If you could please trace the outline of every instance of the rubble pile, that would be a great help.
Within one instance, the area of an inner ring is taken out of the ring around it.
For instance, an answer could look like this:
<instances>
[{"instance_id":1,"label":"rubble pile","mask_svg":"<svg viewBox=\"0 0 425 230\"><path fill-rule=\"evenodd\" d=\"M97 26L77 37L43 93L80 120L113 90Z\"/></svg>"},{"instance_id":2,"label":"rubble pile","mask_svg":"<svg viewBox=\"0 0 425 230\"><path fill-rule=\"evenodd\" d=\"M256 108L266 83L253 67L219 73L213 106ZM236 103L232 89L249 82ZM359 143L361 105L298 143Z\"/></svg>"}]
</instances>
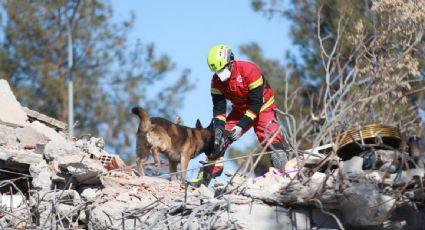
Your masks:
<instances>
[{"instance_id":1,"label":"rubble pile","mask_svg":"<svg viewBox=\"0 0 425 230\"><path fill-rule=\"evenodd\" d=\"M191 187L181 188L179 183L157 177L139 176L117 156L107 153L103 148L105 143L102 138L86 137L79 139L72 138L66 135L66 124L27 108L22 108L11 91L7 82L0 79L0 225L1 229L11 228L16 229L38 228L43 229L164 229L198 228L205 225L226 228L233 225L239 228L277 226L285 226L289 224L289 218L283 218L270 225L269 220L260 221L252 225L253 221L243 214L245 210L223 199L214 198L214 192L204 187L196 189ZM253 215L260 210L262 215L274 216L276 207L261 203L252 205L251 199L247 198L251 206L257 207ZM235 216L229 215L231 209Z\"/></svg>"},{"instance_id":2,"label":"rubble pile","mask_svg":"<svg viewBox=\"0 0 425 230\"><path fill-rule=\"evenodd\" d=\"M424 165L423 153L411 158L409 153L396 150L373 149L374 162L372 167L364 168L368 158L356 156L344 161L334 156L313 151L307 152L291 161L294 171L287 167L286 171L257 178L247 177L240 173L228 173L229 182L216 182L212 190L203 186L199 188L188 187L182 188L179 183L153 176L139 176L117 156L106 153L103 138L87 137L77 139L66 136L66 124L27 108L22 108L5 80L0 81L0 228L80 229L251 229L307 229L316 228L339 229L350 227L368 228L415 228L423 225L423 202L425 197L423 185Z\"/></svg>"}]
</instances>

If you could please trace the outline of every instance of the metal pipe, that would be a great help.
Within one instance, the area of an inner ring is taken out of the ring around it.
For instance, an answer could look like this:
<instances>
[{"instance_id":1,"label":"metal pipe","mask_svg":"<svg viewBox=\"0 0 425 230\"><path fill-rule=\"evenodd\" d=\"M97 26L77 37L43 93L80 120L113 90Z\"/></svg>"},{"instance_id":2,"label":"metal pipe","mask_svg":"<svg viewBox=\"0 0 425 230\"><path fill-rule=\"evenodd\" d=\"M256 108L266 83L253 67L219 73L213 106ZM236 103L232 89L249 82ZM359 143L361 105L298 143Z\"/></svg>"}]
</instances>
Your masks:
<instances>
[{"instance_id":1,"label":"metal pipe","mask_svg":"<svg viewBox=\"0 0 425 230\"><path fill-rule=\"evenodd\" d=\"M67 21L67 25L68 45L68 67L67 72L68 92L68 124L69 136L72 137L74 136L74 130L73 126L74 122L74 112L73 91L73 78L72 74L73 60L73 48L72 34L71 25L69 21Z\"/></svg>"}]
</instances>

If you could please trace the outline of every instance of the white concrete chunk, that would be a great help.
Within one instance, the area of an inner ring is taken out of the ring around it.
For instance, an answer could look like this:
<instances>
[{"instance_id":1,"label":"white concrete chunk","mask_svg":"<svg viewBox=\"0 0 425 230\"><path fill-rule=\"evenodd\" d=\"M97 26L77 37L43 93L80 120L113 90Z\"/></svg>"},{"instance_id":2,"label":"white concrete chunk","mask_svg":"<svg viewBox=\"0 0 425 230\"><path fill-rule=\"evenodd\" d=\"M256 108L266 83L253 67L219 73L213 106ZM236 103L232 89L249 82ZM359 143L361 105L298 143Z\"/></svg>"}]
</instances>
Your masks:
<instances>
[{"instance_id":1,"label":"white concrete chunk","mask_svg":"<svg viewBox=\"0 0 425 230\"><path fill-rule=\"evenodd\" d=\"M34 129L38 132L45 136L50 140L59 141L65 142L66 140L65 135L59 133L52 128L51 128L40 122L36 121L33 122L28 124L27 125Z\"/></svg>"},{"instance_id":2,"label":"white concrete chunk","mask_svg":"<svg viewBox=\"0 0 425 230\"><path fill-rule=\"evenodd\" d=\"M52 178L52 174L50 169L47 163L43 160L36 164L31 164L29 168L29 171L32 177L33 178L31 182L34 188L37 189L42 189L49 190L51 187L52 183L51 178Z\"/></svg>"},{"instance_id":3,"label":"white concrete chunk","mask_svg":"<svg viewBox=\"0 0 425 230\"><path fill-rule=\"evenodd\" d=\"M355 156L349 160L342 162L342 166L341 170L343 174L352 173L363 173L362 167L363 163L363 158Z\"/></svg>"},{"instance_id":4,"label":"white concrete chunk","mask_svg":"<svg viewBox=\"0 0 425 230\"><path fill-rule=\"evenodd\" d=\"M27 116L20 104L16 99L7 81L3 79L0 79L0 121L9 124L13 124L19 126L25 126L25 123L27 119Z\"/></svg>"},{"instance_id":5,"label":"white concrete chunk","mask_svg":"<svg viewBox=\"0 0 425 230\"><path fill-rule=\"evenodd\" d=\"M19 195L0 195L1 204L3 207L12 208L16 208L23 204L23 196Z\"/></svg>"}]
</instances>

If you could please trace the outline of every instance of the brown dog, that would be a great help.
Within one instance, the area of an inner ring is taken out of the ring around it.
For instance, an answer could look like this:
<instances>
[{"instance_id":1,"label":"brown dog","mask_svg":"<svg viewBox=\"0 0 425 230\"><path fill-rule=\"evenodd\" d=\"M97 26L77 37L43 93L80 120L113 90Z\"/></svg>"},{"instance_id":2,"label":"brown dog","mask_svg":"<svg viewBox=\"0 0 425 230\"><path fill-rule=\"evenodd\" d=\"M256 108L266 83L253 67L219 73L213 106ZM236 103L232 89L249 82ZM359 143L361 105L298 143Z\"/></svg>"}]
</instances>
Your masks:
<instances>
[{"instance_id":1,"label":"brown dog","mask_svg":"<svg viewBox=\"0 0 425 230\"><path fill-rule=\"evenodd\" d=\"M191 128L176 124L166 119L159 117L149 117L146 111L139 107L135 107L130 111L139 117L140 121L137 132L136 149L136 163L137 171L142 175L144 175L144 169L141 165L147 161L150 152L152 152L155 163L159 165L158 152L159 152L165 155L169 160L169 172L170 170L172 180L177 180L177 175L176 175L178 163L181 163L181 177L182 185L185 185L186 172L188 165L190 159L195 157L203 152L208 154L213 151L214 134L212 122L210 124L207 128L203 128L198 119L195 128Z\"/></svg>"}]
</instances>

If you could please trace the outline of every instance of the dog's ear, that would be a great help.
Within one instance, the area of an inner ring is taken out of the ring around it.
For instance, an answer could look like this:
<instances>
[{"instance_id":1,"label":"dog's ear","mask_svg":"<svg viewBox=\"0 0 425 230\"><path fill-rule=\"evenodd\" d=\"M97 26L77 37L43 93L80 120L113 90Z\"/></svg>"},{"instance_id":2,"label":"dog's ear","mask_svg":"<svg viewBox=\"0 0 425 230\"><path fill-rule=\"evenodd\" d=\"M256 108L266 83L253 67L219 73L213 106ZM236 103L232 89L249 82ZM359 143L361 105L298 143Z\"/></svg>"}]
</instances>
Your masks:
<instances>
[{"instance_id":1,"label":"dog's ear","mask_svg":"<svg viewBox=\"0 0 425 230\"><path fill-rule=\"evenodd\" d=\"M203 127L199 119L197 119L195 127L198 128L203 128Z\"/></svg>"}]
</instances>

